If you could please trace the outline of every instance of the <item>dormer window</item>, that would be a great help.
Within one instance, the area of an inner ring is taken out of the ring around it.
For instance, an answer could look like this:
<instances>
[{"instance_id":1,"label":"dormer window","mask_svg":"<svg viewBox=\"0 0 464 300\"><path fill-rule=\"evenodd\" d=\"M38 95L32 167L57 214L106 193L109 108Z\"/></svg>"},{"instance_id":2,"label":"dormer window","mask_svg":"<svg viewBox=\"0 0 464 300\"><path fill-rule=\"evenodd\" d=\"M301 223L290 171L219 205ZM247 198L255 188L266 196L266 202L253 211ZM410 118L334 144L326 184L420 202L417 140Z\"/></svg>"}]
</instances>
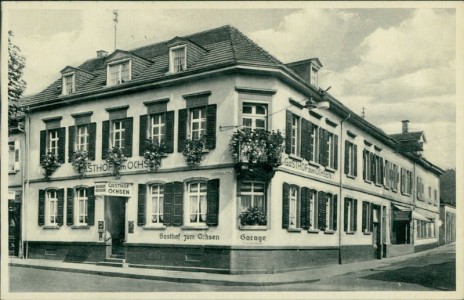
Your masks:
<instances>
[{"instance_id":1,"label":"dormer window","mask_svg":"<svg viewBox=\"0 0 464 300\"><path fill-rule=\"evenodd\" d=\"M67 74L63 75L62 89L62 93L63 95L67 95L71 94L75 92L75 74L73 73L69 74Z\"/></svg>"},{"instance_id":2,"label":"dormer window","mask_svg":"<svg viewBox=\"0 0 464 300\"><path fill-rule=\"evenodd\" d=\"M131 80L131 62L130 60L126 60L109 64L108 65L108 76L107 85L111 85L109 86L121 84Z\"/></svg>"},{"instance_id":3,"label":"dormer window","mask_svg":"<svg viewBox=\"0 0 464 300\"><path fill-rule=\"evenodd\" d=\"M181 72L186 70L187 68L186 46L179 46L170 49L170 72L173 73Z\"/></svg>"}]
</instances>

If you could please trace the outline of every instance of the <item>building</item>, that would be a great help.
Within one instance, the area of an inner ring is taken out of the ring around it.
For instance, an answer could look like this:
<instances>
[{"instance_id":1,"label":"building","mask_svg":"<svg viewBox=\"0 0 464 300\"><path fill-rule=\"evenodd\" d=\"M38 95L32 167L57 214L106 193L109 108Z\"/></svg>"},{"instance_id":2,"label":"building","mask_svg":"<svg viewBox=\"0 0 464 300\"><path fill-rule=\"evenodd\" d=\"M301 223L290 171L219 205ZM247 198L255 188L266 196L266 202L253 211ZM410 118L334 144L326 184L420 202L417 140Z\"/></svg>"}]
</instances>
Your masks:
<instances>
[{"instance_id":1,"label":"building","mask_svg":"<svg viewBox=\"0 0 464 300\"><path fill-rule=\"evenodd\" d=\"M321 265L366 260L409 253L438 243L436 232L439 216L439 176L443 171L420 156L420 148L413 148L369 123L318 86L318 72L322 65L316 57L286 65L261 48L233 27L226 26L127 51L117 50L110 54L103 51L77 67L67 66L61 72L61 78L40 93L25 100L31 112L25 123L31 130L27 136L29 168L26 191L28 223L25 244L27 257L92 262L100 262L111 257L122 257L130 266L178 269L231 273L264 273L305 268ZM47 182L40 166L45 156L51 170L59 163ZM85 174L76 173L77 158L84 158L87 154ZM423 237L417 229L421 226L433 227L433 237Z\"/></svg>"},{"instance_id":2,"label":"building","mask_svg":"<svg viewBox=\"0 0 464 300\"><path fill-rule=\"evenodd\" d=\"M456 208L450 204L446 203L440 203L440 217L441 223L439 229L439 243L442 244L452 243L456 241Z\"/></svg>"}]
</instances>

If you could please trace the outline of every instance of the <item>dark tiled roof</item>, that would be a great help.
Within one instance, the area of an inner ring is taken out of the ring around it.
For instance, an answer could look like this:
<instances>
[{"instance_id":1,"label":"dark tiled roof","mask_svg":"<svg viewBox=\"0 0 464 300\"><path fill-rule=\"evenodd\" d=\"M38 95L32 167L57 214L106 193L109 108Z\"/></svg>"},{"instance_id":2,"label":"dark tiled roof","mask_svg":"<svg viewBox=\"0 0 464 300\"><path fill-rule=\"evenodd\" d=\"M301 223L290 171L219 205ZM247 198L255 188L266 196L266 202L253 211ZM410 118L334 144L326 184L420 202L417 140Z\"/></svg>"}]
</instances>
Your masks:
<instances>
[{"instance_id":1,"label":"dark tiled roof","mask_svg":"<svg viewBox=\"0 0 464 300\"><path fill-rule=\"evenodd\" d=\"M196 72L204 70L212 69L219 66L230 65L240 62L276 65L284 65L280 61L256 44L234 27L228 26L218 28L182 37L198 45L207 50L203 57L190 66L185 73ZM133 75L131 81L125 84L113 87L115 89L124 87L128 85L135 85L141 82L161 80L170 76L176 76L180 74L167 75L168 69L169 51L166 41L126 51L145 59L150 62L143 71ZM89 59L76 68L91 73L94 77L82 86L78 86L74 95L97 92L106 88L106 67L105 63L106 57ZM56 100L61 97L65 99L66 97L61 96L61 78L59 78L40 93L23 99L23 103L29 106L33 106L40 103Z\"/></svg>"},{"instance_id":2,"label":"dark tiled roof","mask_svg":"<svg viewBox=\"0 0 464 300\"><path fill-rule=\"evenodd\" d=\"M391 137L399 141L400 142L415 141L419 141L422 135L423 135L423 131L415 131L417 132L412 132L396 134L391 134Z\"/></svg>"}]
</instances>

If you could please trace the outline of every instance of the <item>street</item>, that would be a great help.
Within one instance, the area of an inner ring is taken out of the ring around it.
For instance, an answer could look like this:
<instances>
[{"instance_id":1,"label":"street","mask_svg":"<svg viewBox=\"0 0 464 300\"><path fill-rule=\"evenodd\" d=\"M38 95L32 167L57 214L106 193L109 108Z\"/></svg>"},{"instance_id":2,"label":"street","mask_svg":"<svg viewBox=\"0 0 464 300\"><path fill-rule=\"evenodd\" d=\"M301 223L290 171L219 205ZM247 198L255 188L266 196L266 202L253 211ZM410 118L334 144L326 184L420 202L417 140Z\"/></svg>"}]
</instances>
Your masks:
<instances>
[{"instance_id":1,"label":"street","mask_svg":"<svg viewBox=\"0 0 464 300\"><path fill-rule=\"evenodd\" d=\"M231 286L146 280L112 277L78 273L43 270L19 267L10 267L10 292L90 292L94 291L105 292L164 292L168 291L179 292L193 291L197 292L218 291L349 291L453 291L456 287L455 277L456 271L455 245L450 245L433 250L403 261L392 263L378 268L365 270L323 279L314 283L292 284L260 287L248 286ZM318 268L313 270L318 272Z\"/></svg>"}]
</instances>

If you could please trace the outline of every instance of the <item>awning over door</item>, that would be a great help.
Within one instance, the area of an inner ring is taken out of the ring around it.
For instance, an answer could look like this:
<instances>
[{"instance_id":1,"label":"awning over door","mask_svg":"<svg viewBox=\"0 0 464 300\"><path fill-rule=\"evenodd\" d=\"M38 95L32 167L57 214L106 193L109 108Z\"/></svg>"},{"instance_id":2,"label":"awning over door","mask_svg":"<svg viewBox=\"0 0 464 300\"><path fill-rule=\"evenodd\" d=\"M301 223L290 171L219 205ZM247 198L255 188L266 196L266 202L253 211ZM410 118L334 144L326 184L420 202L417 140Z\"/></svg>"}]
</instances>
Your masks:
<instances>
[{"instance_id":1,"label":"awning over door","mask_svg":"<svg viewBox=\"0 0 464 300\"><path fill-rule=\"evenodd\" d=\"M393 205L394 207L395 208L401 211L407 212L412 211L412 208L400 206L398 205Z\"/></svg>"},{"instance_id":2,"label":"awning over door","mask_svg":"<svg viewBox=\"0 0 464 300\"><path fill-rule=\"evenodd\" d=\"M412 214L413 219L419 220L427 222L432 223L432 221L424 216L418 212L417 211L413 211Z\"/></svg>"},{"instance_id":3,"label":"awning over door","mask_svg":"<svg viewBox=\"0 0 464 300\"><path fill-rule=\"evenodd\" d=\"M394 206L393 212L393 221L410 221L411 219L411 214L412 208L405 207L396 205L392 205Z\"/></svg>"}]
</instances>

